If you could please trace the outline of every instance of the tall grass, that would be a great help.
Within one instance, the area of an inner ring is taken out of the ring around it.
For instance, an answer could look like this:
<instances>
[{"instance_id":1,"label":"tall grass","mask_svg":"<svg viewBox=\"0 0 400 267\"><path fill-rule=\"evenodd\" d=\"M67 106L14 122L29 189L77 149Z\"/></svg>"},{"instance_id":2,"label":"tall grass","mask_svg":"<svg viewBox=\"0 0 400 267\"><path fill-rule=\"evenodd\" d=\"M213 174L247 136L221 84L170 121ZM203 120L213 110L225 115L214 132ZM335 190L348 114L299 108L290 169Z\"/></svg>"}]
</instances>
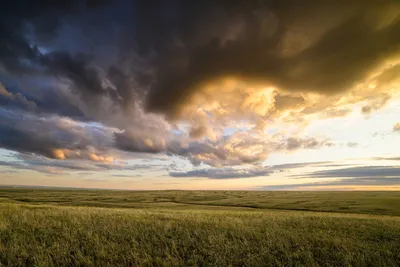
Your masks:
<instances>
[{"instance_id":1,"label":"tall grass","mask_svg":"<svg viewBox=\"0 0 400 267\"><path fill-rule=\"evenodd\" d=\"M275 211L247 209L221 209L209 210L205 208L191 209L187 207L183 210L163 208L139 209L130 209L56 206L43 204L37 205L2 202L0 206L0 265L5 266L320 266L400 266L400 218L395 216L384 216L294 211Z\"/></svg>"}]
</instances>

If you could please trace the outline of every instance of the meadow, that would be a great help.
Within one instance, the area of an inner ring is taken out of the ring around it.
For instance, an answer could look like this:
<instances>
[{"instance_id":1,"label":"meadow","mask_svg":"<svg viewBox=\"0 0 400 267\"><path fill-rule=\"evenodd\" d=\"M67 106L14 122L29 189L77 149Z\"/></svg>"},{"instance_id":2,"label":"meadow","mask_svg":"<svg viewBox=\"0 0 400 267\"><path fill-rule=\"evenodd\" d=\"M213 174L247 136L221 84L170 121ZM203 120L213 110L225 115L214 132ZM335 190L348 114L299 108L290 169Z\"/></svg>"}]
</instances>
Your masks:
<instances>
[{"instance_id":1,"label":"meadow","mask_svg":"<svg viewBox=\"0 0 400 267\"><path fill-rule=\"evenodd\" d=\"M88 190L12 189L0 189L0 266L400 266L400 192L290 192L204 191L122 191Z\"/></svg>"}]
</instances>

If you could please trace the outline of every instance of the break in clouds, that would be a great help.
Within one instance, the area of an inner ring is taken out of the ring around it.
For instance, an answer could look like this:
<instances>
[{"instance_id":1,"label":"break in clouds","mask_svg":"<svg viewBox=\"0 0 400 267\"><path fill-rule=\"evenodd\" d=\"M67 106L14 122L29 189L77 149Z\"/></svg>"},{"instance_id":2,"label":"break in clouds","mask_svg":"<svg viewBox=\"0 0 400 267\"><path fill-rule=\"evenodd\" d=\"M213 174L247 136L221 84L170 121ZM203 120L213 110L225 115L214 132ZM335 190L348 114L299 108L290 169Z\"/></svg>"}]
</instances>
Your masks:
<instances>
[{"instance_id":1,"label":"break in clouds","mask_svg":"<svg viewBox=\"0 0 400 267\"><path fill-rule=\"evenodd\" d=\"M258 164L266 159L271 153L304 149L317 149L336 145L326 137L306 135L301 128L318 119L346 116L357 108L364 115L378 110L397 95L395 84L399 77L400 27L400 3L392 0L318 1L273 0L269 1L143 1L139 0L67 1L31 1L17 0L8 2L0 11L0 147L20 153L59 160L77 160L115 164L120 160L145 154L162 154L181 157L188 160L195 166L203 164L215 167L226 167L226 171L211 171L215 177L225 177L234 165Z\"/></svg>"}]
</instances>

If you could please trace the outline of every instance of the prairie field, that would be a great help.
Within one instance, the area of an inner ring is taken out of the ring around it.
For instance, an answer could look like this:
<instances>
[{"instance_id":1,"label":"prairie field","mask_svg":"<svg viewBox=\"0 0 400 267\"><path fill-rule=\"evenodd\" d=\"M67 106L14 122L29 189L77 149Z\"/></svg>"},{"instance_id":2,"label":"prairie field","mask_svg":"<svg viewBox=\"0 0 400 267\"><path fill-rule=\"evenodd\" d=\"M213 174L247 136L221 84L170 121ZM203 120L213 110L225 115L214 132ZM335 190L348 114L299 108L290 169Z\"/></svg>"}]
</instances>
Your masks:
<instances>
[{"instance_id":1,"label":"prairie field","mask_svg":"<svg viewBox=\"0 0 400 267\"><path fill-rule=\"evenodd\" d=\"M400 192L296 192L222 191L116 191L94 190L14 189L0 189L0 266L400 266Z\"/></svg>"}]
</instances>

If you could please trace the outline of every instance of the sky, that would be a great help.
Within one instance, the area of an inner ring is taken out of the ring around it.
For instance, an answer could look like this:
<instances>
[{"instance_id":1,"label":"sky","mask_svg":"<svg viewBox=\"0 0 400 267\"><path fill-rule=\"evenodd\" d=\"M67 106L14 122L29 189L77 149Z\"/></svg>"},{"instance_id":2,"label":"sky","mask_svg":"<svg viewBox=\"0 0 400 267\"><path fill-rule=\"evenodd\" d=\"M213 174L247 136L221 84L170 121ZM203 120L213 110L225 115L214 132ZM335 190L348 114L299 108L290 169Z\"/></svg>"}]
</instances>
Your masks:
<instances>
[{"instance_id":1,"label":"sky","mask_svg":"<svg viewBox=\"0 0 400 267\"><path fill-rule=\"evenodd\" d=\"M400 190L400 2L396 0L321 0L209 1L80 0L62 1L36 0L12 0L0 10L0 185L99 188L139 190L166 189L225 190Z\"/></svg>"}]
</instances>

